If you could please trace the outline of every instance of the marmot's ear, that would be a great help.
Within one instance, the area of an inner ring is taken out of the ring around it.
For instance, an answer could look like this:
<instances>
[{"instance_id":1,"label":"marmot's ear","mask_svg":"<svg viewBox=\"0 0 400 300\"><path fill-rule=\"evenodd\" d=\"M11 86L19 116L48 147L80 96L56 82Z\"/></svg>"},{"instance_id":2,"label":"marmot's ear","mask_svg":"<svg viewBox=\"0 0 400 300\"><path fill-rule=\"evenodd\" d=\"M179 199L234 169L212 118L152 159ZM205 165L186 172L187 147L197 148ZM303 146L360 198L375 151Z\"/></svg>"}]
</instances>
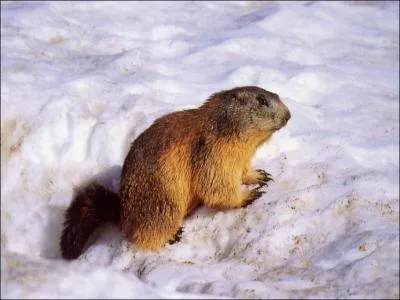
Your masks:
<instances>
[{"instance_id":1,"label":"marmot's ear","mask_svg":"<svg viewBox=\"0 0 400 300\"><path fill-rule=\"evenodd\" d=\"M225 95L229 98L229 102L234 103L240 104L241 105L245 105L247 102L246 98L247 94L240 91L230 91L230 92Z\"/></svg>"},{"instance_id":2,"label":"marmot's ear","mask_svg":"<svg viewBox=\"0 0 400 300\"><path fill-rule=\"evenodd\" d=\"M241 105L245 105L247 102L246 98L247 98L245 94L241 92L235 92L233 93L234 95L235 101L236 101Z\"/></svg>"},{"instance_id":3,"label":"marmot's ear","mask_svg":"<svg viewBox=\"0 0 400 300\"><path fill-rule=\"evenodd\" d=\"M236 101L236 97L237 97L234 91L227 91L222 94L222 98L221 98L226 104L233 103Z\"/></svg>"},{"instance_id":4,"label":"marmot's ear","mask_svg":"<svg viewBox=\"0 0 400 300\"><path fill-rule=\"evenodd\" d=\"M246 98L244 94L240 92L232 90L230 91L228 91L224 92L223 97L223 101L227 104L232 104L237 103L241 105L247 104L246 103Z\"/></svg>"}]
</instances>

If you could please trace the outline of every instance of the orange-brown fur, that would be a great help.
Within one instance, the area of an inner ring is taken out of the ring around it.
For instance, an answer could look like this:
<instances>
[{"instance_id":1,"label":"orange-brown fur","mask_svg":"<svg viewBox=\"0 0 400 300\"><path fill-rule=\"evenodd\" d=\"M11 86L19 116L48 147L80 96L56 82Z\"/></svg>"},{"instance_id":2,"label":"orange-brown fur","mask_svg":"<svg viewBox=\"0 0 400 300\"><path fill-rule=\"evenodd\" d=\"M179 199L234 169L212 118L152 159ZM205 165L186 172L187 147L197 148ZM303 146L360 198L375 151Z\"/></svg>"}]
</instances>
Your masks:
<instances>
[{"instance_id":1,"label":"orange-brown fur","mask_svg":"<svg viewBox=\"0 0 400 300\"><path fill-rule=\"evenodd\" d=\"M123 165L120 190L121 229L129 240L139 248L146 250L158 250L173 238L182 225L184 218L192 213L200 204L220 209L244 207L262 194L256 189L241 192L240 184L262 184L269 180L262 170L253 170L250 165L250 161L258 146L267 141L275 131L285 125L290 116L288 109L280 100L277 95L255 87L242 87L213 94L200 108L171 113L158 119L134 141Z\"/></svg>"},{"instance_id":2,"label":"orange-brown fur","mask_svg":"<svg viewBox=\"0 0 400 300\"><path fill-rule=\"evenodd\" d=\"M260 179L260 173L250 168L250 161L257 147L271 137L273 131L260 131L252 129L240 131L230 132L230 128L225 128L223 133L210 129L209 111L213 109L218 102L220 94L212 96L201 108L171 113L159 119L143 134L147 137L140 136L135 142L126 159L122 175L121 189L122 207L122 229L131 241L139 248L151 250L157 250L170 240L181 226L185 216L190 214L201 203L208 206L221 209L228 208L237 208L243 206L250 195L252 191L240 191L240 183L249 184L259 183ZM154 153L148 149L157 149ZM141 160L137 159L142 152Z\"/></svg>"}]
</instances>

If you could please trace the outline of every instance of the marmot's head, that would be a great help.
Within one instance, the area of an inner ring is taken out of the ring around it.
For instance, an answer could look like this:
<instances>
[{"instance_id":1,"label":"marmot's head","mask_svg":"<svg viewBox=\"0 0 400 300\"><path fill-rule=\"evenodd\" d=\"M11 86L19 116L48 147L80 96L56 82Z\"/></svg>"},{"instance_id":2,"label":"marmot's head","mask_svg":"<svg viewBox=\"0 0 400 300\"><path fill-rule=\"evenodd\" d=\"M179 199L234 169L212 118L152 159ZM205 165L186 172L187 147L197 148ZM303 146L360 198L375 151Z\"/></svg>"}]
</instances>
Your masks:
<instances>
[{"instance_id":1,"label":"marmot's head","mask_svg":"<svg viewBox=\"0 0 400 300\"><path fill-rule=\"evenodd\" d=\"M286 125L291 116L289 111L285 104L280 99L278 95L255 86L245 86L223 91L215 94L211 96L204 106L211 108L209 110L212 123L217 127L219 131L227 132L233 130L236 132L258 131L263 132L270 132L272 133Z\"/></svg>"}]
</instances>

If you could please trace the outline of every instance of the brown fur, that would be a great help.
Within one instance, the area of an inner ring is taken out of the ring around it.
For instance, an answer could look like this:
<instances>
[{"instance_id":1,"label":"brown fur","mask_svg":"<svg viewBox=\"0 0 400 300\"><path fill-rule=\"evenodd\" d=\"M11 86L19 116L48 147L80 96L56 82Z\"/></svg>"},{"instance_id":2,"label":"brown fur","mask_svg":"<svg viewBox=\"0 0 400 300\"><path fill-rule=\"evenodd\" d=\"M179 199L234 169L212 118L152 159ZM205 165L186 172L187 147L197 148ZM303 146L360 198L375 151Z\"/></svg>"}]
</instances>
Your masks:
<instances>
[{"instance_id":1,"label":"brown fur","mask_svg":"<svg viewBox=\"0 0 400 300\"><path fill-rule=\"evenodd\" d=\"M127 238L139 248L146 250L158 250L174 237L181 228L183 220L202 204L219 209L244 207L263 194L257 188L244 192L240 190L240 184L265 184L269 179L268 174L261 170L253 170L250 165L250 161L257 147L268 140L274 132L284 126L290 117L289 111L276 94L269 92L257 87L241 87L213 94L200 108L171 113L158 119L134 141L123 165L120 190L121 204L121 228ZM60 247L67 249L66 240ZM72 233L68 241L73 242Z\"/></svg>"},{"instance_id":2,"label":"brown fur","mask_svg":"<svg viewBox=\"0 0 400 300\"><path fill-rule=\"evenodd\" d=\"M120 199L118 195L106 189L102 186L96 183L92 183L75 193L74 199L67 210L65 216L64 228L62 234L60 244L63 258L72 259L78 257L81 253L86 241L95 229L104 222L120 223Z\"/></svg>"}]
</instances>

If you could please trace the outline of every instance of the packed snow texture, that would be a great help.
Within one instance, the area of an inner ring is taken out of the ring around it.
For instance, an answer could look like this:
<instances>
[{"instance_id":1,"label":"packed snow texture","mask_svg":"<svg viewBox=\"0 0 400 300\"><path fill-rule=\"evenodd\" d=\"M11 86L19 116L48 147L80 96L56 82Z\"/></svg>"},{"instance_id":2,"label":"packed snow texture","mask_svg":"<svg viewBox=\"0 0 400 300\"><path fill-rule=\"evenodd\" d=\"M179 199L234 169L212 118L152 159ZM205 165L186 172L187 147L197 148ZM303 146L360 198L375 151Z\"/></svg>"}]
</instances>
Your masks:
<instances>
[{"instance_id":1,"label":"packed snow texture","mask_svg":"<svg viewBox=\"0 0 400 300\"><path fill-rule=\"evenodd\" d=\"M1 1L1 298L74 297L97 298L194 298L199 297L252 298L399 298L399 2L316 2L312 1L292 2L31 2ZM118 190L121 168L130 143L157 118L171 111L197 107L213 92L244 85L256 85L279 94L291 111L292 119L269 142L259 148L253 160L254 167L267 170L275 178L262 197L246 208L222 211L203 207L185 221L182 240L155 253L140 252L113 226L106 226L96 232L89 247L77 261L67 262L61 259L58 244L65 210L71 201L75 187L92 178L99 178L112 189Z\"/></svg>"}]
</instances>

